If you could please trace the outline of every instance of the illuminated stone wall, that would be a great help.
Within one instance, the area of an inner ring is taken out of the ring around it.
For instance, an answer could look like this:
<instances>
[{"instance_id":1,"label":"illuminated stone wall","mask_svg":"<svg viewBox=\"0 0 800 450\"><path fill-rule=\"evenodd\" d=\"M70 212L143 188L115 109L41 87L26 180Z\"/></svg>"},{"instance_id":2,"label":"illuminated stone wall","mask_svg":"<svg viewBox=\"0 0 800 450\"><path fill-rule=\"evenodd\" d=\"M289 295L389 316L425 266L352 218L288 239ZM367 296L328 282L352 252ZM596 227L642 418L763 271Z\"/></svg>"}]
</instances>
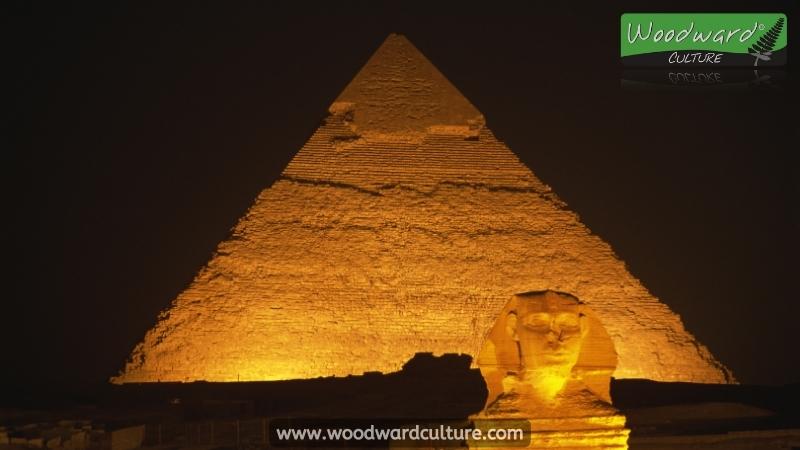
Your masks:
<instances>
[{"instance_id":1,"label":"illuminated stone wall","mask_svg":"<svg viewBox=\"0 0 800 450\"><path fill-rule=\"evenodd\" d=\"M331 114L291 162L280 179L263 192L192 283L157 320L115 382L276 380L396 371L417 352L478 354L501 309L515 293L550 290L570 293L590 305L612 339L619 357L615 377L706 382L729 382L730 374L685 330L678 316L651 295L599 237L591 233L566 206L485 126L481 114L403 37L391 35L331 107Z\"/></svg>"}]
</instances>

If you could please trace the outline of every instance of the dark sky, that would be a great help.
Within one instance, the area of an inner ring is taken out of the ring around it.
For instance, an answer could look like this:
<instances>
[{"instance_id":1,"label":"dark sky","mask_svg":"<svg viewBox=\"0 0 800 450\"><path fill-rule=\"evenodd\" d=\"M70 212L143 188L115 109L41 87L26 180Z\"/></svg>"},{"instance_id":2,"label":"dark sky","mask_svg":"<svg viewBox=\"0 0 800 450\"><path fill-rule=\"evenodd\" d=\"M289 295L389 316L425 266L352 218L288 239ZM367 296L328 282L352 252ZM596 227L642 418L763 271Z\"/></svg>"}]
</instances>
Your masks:
<instances>
[{"instance_id":1,"label":"dark sky","mask_svg":"<svg viewBox=\"0 0 800 450\"><path fill-rule=\"evenodd\" d=\"M636 277L682 317L688 329L745 383L783 383L800 381L797 353L799 221L797 118L787 114L798 89L790 66L783 90L631 91L620 89L618 20L622 11L660 10L649 3L587 8L567 3L524 8L510 3L329 3L283 12L266 1L230 9L192 4L102 8L18 6L4 16L7 52L14 143L7 154L6 201L10 202L5 260L8 266L2 325L4 389L18 390L49 383L63 385L101 382L116 372L156 317L189 282L261 190L270 185L324 117L328 106L390 31L406 34L485 115L490 128L599 235L611 244ZM792 24L794 1L708 4L669 2L669 10L786 11Z\"/></svg>"}]
</instances>

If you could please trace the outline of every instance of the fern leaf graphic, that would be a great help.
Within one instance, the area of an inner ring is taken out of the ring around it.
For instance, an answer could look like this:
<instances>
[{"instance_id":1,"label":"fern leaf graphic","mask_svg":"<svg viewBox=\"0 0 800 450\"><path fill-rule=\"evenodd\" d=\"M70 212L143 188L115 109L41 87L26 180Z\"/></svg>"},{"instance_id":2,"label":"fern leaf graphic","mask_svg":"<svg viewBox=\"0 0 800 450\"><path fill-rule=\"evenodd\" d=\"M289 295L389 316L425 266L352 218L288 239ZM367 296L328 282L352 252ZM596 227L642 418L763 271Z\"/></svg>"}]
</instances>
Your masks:
<instances>
[{"instance_id":1,"label":"fern leaf graphic","mask_svg":"<svg viewBox=\"0 0 800 450\"><path fill-rule=\"evenodd\" d=\"M759 38L757 42L748 49L749 54L755 57L754 67L758 65L759 60L770 61L770 56L777 40L780 35L784 25L784 18L780 17L770 29Z\"/></svg>"}]
</instances>

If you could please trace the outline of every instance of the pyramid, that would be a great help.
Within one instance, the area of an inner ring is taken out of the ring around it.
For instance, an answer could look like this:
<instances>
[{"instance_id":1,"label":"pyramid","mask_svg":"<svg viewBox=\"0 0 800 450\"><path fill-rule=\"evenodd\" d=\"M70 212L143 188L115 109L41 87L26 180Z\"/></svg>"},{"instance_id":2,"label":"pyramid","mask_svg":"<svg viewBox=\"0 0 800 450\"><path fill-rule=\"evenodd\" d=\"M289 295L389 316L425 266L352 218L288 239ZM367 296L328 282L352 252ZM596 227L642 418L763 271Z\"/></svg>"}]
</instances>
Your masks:
<instances>
[{"instance_id":1,"label":"pyramid","mask_svg":"<svg viewBox=\"0 0 800 450\"><path fill-rule=\"evenodd\" d=\"M193 281L159 317L113 382L234 381L301 379L397 371L418 352L467 354L476 357L504 305L516 294L549 290L568 293L589 306L611 336L618 360L614 377L675 381L723 383L734 381L730 373L685 329L679 317L652 295L626 268L607 243L594 234L486 127L482 115L405 37L391 34L328 110L328 116L271 187L265 188Z\"/></svg>"}]
</instances>

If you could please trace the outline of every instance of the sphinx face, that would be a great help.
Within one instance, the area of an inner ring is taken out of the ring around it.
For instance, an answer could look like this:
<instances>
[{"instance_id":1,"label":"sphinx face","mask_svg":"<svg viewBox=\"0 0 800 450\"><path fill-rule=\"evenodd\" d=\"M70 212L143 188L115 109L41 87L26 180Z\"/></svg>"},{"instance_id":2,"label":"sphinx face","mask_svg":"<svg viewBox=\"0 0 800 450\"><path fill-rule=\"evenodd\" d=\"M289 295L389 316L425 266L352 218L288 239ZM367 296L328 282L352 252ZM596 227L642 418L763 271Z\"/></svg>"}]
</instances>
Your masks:
<instances>
[{"instance_id":1,"label":"sphinx face","mask_svg":"<svg viewBox=\"0 0 800 450\"><path fill-rule=\"evenodd\" d=\"M540 298L536 299L526 299L520 303L517 309L514 327L515 335L519 345L520 357L523 370L539 370L548 369L559 372L570 371L577 361L580 353L586 325L578 305L552 298Z\"/></svg>"}]
</instances>

